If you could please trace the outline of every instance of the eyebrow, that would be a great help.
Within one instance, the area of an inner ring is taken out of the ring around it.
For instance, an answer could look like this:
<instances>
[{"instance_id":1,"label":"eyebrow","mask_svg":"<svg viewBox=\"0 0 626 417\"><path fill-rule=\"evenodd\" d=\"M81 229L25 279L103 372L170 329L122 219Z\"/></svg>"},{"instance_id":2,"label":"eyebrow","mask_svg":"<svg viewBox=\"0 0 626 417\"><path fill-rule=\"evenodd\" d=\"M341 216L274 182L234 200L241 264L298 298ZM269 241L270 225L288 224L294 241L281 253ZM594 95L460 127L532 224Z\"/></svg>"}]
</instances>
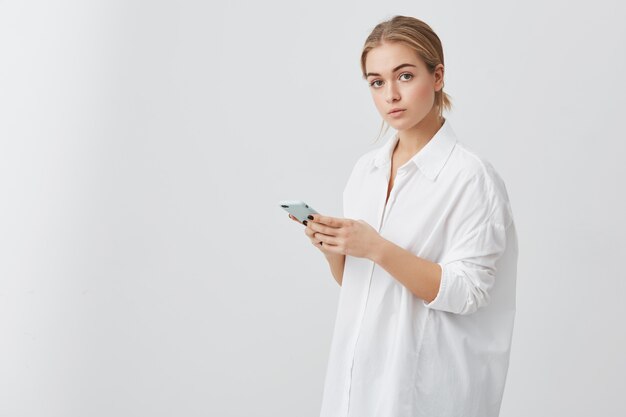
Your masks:
<instances>
[{"instance_id":1,"label":"eyebrow","mask_svg":"<svg viewBox=\"0 0 626 417\"><path fill-rule=\"evenodd\" d=\"M404 63L404 64L399 65L392 70L392 73L404 67L410 66L411 67L415 67L417 66L408 63ZM379 73L369 72L371 73L366 73L365 77L374 76L380 76L380 74Z\"/></svg>"}]
</instances>

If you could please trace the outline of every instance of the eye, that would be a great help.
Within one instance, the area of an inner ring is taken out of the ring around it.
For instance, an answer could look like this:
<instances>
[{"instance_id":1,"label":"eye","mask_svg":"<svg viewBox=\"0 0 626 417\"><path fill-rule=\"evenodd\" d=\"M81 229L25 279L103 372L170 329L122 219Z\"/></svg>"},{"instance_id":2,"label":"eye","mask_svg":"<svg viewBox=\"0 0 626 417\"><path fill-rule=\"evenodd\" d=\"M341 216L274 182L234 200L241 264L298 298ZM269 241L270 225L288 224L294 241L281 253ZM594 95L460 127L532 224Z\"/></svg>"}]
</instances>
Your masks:
<instances>
[{"instance_id":1,"label":"eye","mask_svg":"<svg viewBox=\"0 0 626 417\"><path fill-rule=\"evenodd\" d=\"M403 73L398 77L408 76L409 78L403 80L407 81L413 78L414 77L413 74L406 72L404 73ZM381 80L375 80L370 83L369 84L370 87L374 87L376 88L380 86L380 84L378 85L375 84L381 82Z\"/></svg>"}]
</instances>

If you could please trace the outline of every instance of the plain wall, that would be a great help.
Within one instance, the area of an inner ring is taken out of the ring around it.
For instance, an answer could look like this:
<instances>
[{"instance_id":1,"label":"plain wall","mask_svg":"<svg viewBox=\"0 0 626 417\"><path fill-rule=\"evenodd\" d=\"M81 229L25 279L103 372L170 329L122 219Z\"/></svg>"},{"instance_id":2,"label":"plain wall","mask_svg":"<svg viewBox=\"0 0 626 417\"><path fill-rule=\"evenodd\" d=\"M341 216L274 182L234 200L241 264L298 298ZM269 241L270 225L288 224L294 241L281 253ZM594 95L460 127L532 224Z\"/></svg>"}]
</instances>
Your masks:
<instances>
[{"instance_id":1,"label":"plain wall","mask_svg":"<svg viewBox=\"0 0 626 417\"><path fill-rule=\"evenodd\" d=\"M625 295L624 143L626 13L619 1L429 2L401 1L316 2L78 1L0 1L0 416L269 416L318 416L339 291L324 258L277 203L283 199L303 199L323 214L341 216L341 193L356 158L374 147L381 121L359 69L360 50L368 33L377 23L396 14L412 15L429 23L442 39L445 53L445 88L455 107L447 114L461 140L491 161L506 182L519 236L517 315L501 416L626 416L623 394L626 370Z\"/></svg>"}]
</instances>

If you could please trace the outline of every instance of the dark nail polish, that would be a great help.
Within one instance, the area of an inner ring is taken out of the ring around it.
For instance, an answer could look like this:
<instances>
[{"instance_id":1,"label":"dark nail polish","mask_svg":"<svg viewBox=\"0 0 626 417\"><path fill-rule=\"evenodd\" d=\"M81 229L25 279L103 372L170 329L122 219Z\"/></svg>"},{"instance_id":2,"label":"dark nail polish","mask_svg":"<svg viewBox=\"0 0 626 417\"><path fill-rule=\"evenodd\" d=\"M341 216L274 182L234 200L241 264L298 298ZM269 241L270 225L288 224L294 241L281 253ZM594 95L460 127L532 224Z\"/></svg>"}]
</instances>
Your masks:
<instances>
[{"instance_id":1,"label":"dark nail polish","mask_svg":"<svg viewBox=\"0 0 626 417\"><path fill-rule=\"evenodd\" d=\"M307 220L304 220L303 223L305 225L307 225L308 221L307 223Z\"/></svg>"},{"instance_id":2,"label":"dark nail polish","mask_svg":"<svg viewBox=\"0 0 626 417\"><path fill-rule=\"evenodd\" d=\"M308 219L312 220L315 218L311 215L308 215Z\"/></svg>"}]
</instances>

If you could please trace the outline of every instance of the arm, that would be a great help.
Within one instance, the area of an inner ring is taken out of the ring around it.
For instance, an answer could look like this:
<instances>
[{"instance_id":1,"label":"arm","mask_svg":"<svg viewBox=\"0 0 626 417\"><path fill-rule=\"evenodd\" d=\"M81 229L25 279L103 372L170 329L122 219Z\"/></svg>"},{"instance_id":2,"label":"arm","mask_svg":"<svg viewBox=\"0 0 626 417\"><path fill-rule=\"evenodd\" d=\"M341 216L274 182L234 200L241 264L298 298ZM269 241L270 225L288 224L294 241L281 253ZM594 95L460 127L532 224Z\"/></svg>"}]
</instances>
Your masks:
<instances>
[{"instance_id":1,"label":"arm","mask_svg":"<svg viewBox=\"0 0 626 417\"><path fill-rule=\"evenodd\" d=\"M380 265L418 297L424 299L423 303L429 308L459 314L470 314L487 305L490 299L490 293L495 281L496 263L505 250L507 235L506 226L492 222L487 222L474 228L460 237L446 255L446 260L439 263L434 263L418 257L381 237L370 254L370 259Z\"/></svg>"},{"instance_id":2,"label":"arm","mask_svg":"<svg viewBox=\"0 0 626 417\"><path fill-rule=\"evenodd\" d=\"M382 267L418 297L428 302L434 300L439 290L442 273L442 269L438 263L435 263L419 257L390 241L381 237L380 243L376 246L371 255L371 260Z\"/></svg>"},{"instance_id":3,"label":"arm","mask_svg":"<svg viewBox=\"0 0 626 417\"><path fill-rule=\"evenodd\" d=\"M325 257L329 263L330 268L334 278L341 287L342 284L343 276L345 261L345 254L340 254L328 252L324 252Z\"/></svg>"}]
</instances>

